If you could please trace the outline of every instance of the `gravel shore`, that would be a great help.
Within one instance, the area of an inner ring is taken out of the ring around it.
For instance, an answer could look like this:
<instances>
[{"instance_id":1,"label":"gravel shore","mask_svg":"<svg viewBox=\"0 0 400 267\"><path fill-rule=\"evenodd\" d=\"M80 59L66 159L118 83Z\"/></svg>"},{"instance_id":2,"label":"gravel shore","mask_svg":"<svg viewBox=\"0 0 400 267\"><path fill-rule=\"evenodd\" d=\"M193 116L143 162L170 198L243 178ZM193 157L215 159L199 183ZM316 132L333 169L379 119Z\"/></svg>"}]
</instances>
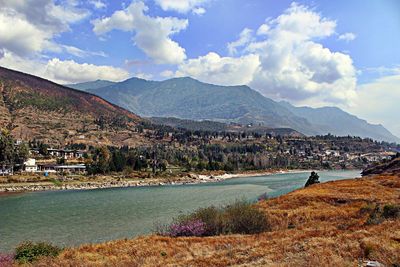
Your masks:
<instances>
[{"instance_id":1,"label":"gravel shore","mask_svg":"<svg viewBox=\"0 0 400 267\"><path fill-rule=\"evenodd\" d=\"M207 175L189 174L177 181L173 181L162 179L153 179L148 181L142 180L132 180L114 181L100 182L96 181L90 182L80 182L78 181L63 183L59 185L49 182L23 183L16 183L0 184L0 196L5 195L10 193L21 192L44 191L71 190L87 190L111 188L141 187L146 186L156 186L175 185L196 184L222 181L228 179L241 177L262 176L280 173L292 173L307 172L310 170L301 170L279 171L273 170L275 171L252 172L232 174L212 175Z\"/></svg>"}]
</instances>

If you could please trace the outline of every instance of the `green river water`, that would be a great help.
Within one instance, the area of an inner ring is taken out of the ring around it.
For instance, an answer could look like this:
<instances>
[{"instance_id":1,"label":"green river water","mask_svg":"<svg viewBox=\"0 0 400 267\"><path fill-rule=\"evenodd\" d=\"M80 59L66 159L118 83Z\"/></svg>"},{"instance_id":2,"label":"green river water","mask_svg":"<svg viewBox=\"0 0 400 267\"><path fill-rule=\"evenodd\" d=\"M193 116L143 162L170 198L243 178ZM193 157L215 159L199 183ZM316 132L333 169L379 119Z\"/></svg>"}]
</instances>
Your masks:
<instances>
[{"instance_id":1,"label":"green river water","mask_svg":"<svg viewBox=\"0 0 400 267\"><path fill-rule=\"evenodd\" d=\"M57 191L37 192L0 196L0 251L6 252L12 250L16 245L25 240L40 241L48 241L61 246L74 246L84 243L94 243L123 238L128 238L149 233L153 230L156 223L168 223L174 216L205 206L226 204L239 199L256 200L259 195L266 193L271 196L278 196L299 188L304 185L309 175L308 173L298 173L278 174L254 177L235 178L216 183L188 185L104 189L79 191ZM324 171L319 173L321 182L335 180L358 177L360 176L360 171Z\"/></svg>"}]
</instances>

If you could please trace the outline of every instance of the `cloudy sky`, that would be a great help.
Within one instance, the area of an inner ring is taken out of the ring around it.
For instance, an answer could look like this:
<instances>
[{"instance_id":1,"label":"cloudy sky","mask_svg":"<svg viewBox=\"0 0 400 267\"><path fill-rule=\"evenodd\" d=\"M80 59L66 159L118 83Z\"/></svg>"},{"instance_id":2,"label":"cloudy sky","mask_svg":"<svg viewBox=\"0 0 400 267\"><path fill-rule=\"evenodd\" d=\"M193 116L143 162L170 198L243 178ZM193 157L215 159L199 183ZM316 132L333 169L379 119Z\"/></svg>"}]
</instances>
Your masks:
<instances>
[{"instance_id":1,"label":"cloudy sky","mask_svg":"<svg viewBox=\"0 0 400 267\"><path fill-rule=\"evenodd\" d=\"M159 80L182 76L190 76L205 82L226 85L246 84L268 97L278 100L286 100L296 105L323 106L337 106L373 123L380 123L400 137L400 52L400 1L394 0L335 0L308 1L264 0L135 0L131 1L77 0L0 0L0 65L37 75L64 84L102 79L118 81L134 76L149 79Z\"/></svg>"}]
</instances>

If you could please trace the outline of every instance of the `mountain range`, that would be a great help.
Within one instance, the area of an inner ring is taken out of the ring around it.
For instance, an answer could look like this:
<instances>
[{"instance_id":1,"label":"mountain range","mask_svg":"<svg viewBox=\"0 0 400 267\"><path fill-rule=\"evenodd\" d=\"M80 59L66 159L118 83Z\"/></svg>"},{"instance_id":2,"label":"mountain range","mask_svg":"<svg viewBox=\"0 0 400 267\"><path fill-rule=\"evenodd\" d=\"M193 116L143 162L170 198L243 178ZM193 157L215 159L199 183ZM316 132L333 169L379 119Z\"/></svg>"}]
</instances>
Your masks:
<instances>
[{"instance_id":1,"label":"mountain range","mask_svg":"<svg viewBox=\"0 0 400 267\"><path fill-rule=\"evenodd\" d=\"M99 96L138 115L146 117L173 117L191 120L208 120L227 123L251 124L273 128L290 128L306 135L318 135L331 134L341 136L349 135L372 138L372 139L399 143L400 139L391 133L381 125L371 124L336 107L313 108L309 107L296 107L287 102L278 102L264 96L247 86L222 86L204 83L189 77L174 78L163 81L150 81L137 78L133 78L117 83L105 81L96 81L70 85L69 87L86 91Z\"/></svg>"},{"instance_id":2,"label":"mountain range","mask_svg":"<svg viewBox=\"0 0 400 267\"><path fill-rule=\"evenodd\" d=\"M27 141L36 140L55 146L60 146L70 143L86 143L92 145L133 145L146 143L146 139L137 132L137 125L142 121L140 117L95 95L66 87L35 76L0 67L0 129L7 129L15 138Z\"/></svg>"}]
</instances>

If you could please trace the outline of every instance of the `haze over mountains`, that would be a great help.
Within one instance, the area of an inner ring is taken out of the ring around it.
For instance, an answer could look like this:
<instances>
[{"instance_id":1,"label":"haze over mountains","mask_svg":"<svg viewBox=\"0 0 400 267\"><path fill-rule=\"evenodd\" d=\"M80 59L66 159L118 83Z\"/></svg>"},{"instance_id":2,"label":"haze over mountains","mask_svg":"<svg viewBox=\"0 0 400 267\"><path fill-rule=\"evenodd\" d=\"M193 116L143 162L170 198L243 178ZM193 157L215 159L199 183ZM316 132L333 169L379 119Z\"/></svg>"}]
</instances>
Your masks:
<instances>
[{"instance_id":1,"label":"haze over mountains","mask_svg":"<svg viewBox=\"0 0 400 267\"><path fill-rule=\"evenodd\" d=\"M194 120L209 120L223 122L232 122L244 124L251 123L273 128L291 128L306 135L331 134L342 136L348 135L365 137L392 142L400 142L400 139L392 134L381 125L375 125L368 122L335 107L312 108L308 107L296 107L287 102L277 102L264 96L247 86L222 86L204 83L188 77L176 78L163 81L149 81L137 78L133 78L117 83L102 81L97 81L80 84L68 85L73 88L84 90L97 95L115 104L125 108L141 116L150 117L173 117Z\"/></svg>"}]
</instances>

